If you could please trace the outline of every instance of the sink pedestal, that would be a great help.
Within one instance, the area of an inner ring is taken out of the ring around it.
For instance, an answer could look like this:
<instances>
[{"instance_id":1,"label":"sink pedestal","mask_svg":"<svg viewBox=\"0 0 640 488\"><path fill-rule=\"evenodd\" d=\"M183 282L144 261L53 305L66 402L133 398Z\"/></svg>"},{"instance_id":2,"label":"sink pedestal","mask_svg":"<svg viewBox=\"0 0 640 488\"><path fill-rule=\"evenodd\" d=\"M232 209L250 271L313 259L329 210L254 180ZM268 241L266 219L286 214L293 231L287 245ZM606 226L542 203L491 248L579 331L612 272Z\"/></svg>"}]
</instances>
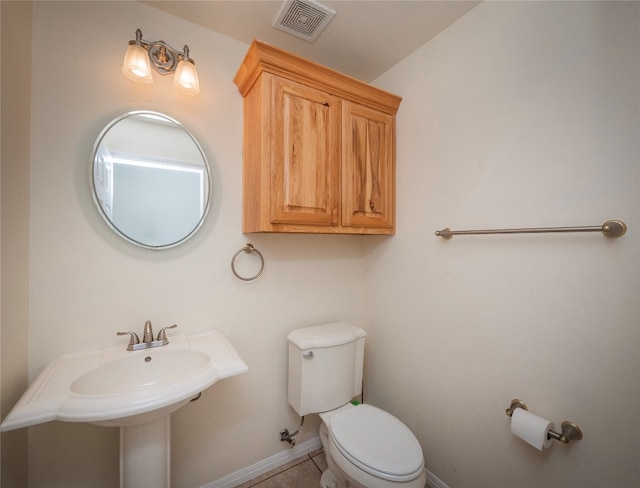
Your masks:
<instances>
[{"instance_id":1,"label":"sink pedestal","mask_svg":"<svg viewBox=\"0 0 640 488\"><path fill-rule=\"evenodd\" d=\"M126 488L132 487L139 488L170 488L170 415L166 415L158 420L139 425L131 425L120 427L120 488Z\"/></svg>"}]
</instances>

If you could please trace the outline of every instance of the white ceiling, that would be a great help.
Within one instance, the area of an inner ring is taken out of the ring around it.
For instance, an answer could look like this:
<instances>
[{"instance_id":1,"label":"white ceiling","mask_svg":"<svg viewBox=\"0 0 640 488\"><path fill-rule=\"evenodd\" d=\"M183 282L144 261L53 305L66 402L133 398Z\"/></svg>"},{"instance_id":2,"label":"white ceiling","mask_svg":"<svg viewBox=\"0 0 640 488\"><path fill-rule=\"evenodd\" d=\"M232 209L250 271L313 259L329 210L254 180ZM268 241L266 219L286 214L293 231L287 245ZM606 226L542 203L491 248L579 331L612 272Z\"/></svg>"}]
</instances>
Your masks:
<instances>
[{"instance_id":1,"label":"white ceiling","mask_svg":"<svg viewBox=\"0 0 640 488\"><path fill-rule=\"evenodd\" d=\"M434 37L480 3L479 1L449 0L445 1L417 0L408 1L396 0L358 0L318 1L323 5L335 10L336 14L326 28L313 43L298 38L276 29L272 25L285 1L262 0L258 1L234 0L191 1L187 0L165 1L143 1L143 3L248 44L255 38L337 70L369 83L399 62L416 49ZM197 61L196 49L192 47L192 53Z\"/></svg>"}]
</instances>

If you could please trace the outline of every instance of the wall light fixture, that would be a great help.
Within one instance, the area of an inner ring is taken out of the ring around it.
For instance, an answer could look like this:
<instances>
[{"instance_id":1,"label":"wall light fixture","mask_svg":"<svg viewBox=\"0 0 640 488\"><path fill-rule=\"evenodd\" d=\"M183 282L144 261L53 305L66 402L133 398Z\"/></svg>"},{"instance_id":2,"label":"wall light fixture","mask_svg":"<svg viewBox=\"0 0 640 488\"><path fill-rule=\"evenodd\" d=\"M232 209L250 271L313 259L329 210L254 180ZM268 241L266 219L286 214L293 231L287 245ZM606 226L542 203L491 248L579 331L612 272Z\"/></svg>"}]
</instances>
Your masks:
<instances>
[{"instance_id":1,"label":"wall light fixture","mask_svg":"<svg viewBox=\"0 0 640 488\"><path fill-rule=\"evenodd\" d=\"M151 67L163 75L175 72L173 86L184 92L192 95L199 94L199 81L194 61L189 56L189 49L186 44L183 51L177 51L163 41L147 41L142 38L142 30L136 29L136 39L129 41L129 46L126 52L122 68L123 74L127 78L140 83L148 84L153 82Z\"/></svg>"}]
</instances>

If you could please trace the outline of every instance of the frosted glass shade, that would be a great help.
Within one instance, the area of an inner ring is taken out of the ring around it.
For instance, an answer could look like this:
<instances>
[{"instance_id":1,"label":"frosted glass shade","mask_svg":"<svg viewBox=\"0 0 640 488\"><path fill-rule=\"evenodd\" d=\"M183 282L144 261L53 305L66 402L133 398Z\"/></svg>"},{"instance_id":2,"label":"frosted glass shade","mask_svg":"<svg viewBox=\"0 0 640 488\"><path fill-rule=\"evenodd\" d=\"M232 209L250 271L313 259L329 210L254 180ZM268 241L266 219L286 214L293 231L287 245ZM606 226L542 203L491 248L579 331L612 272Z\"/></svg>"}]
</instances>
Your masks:
<instances>
[{"instance_id":1,"label":"frosted glass shade","mask_svg":"<svg viewBox=\"0 0 640 488\"><path fill-rule=\"evenodd\" d=\"M195 95L199 93L199 81L196 69L194 63L189 60L181 59L178 63L174 77L174 87L186 93Z\"/></svg>"},{"instance_id":2,"label":"frosted glass shade","mask_svg":"<svg viewBox=\"0 0 640 488\"><path fill-rule=\"evenodd\" d=\"M153 82L150 65L147 52L142 46L135 44L130 44L126 52L122 68L122 71L125 77L134 81L141 83L148 84Z\"/></svg>"}]
</instances>

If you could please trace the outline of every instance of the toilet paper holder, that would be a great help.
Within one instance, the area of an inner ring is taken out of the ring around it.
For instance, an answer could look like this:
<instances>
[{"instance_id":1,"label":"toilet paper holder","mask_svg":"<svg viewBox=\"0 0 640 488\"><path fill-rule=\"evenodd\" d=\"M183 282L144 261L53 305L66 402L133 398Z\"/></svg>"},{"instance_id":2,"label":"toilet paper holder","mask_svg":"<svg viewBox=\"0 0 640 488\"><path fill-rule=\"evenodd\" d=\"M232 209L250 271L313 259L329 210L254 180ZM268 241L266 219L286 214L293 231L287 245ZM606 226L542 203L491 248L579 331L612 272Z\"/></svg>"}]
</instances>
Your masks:
<instances>
[{"instance_id":1,"label":"toilet paper holder","mask_svg":"<svg viewBox=\"0 0 640 488\"><path fill-rule=\"evenodd\" d=\"M561 434L550 429L548 433L548 438L557 440L564 444L567 444L572 441L576 441L582 439L583 435L579 426L573 422L569 421L563 421L561 424L562 430ZM516 408L521 408L524 410L528 410L527 406L522 400L514 399L511 402L510 407L506 409L506 415L511 417Z\"/></svg>"}]
</instances>

